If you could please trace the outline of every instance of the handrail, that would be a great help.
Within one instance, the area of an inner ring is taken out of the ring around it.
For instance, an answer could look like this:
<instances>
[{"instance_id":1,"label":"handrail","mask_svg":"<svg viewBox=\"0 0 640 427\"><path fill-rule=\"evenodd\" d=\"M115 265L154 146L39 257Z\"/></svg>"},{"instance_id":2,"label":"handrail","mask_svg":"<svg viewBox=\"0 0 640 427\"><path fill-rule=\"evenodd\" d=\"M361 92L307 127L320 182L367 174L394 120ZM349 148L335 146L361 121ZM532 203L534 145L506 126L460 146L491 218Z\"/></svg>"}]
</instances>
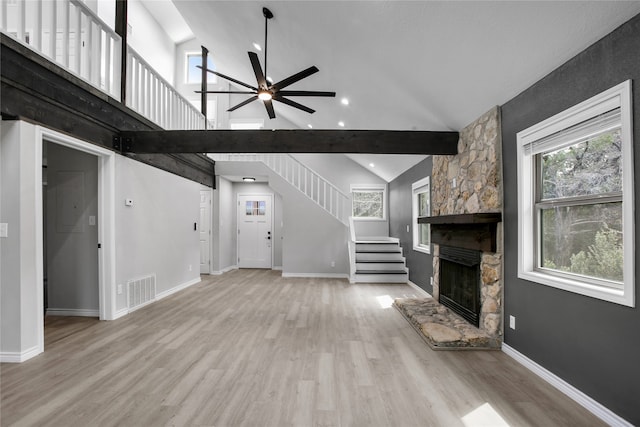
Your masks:
<instances>
[{"instance_id":1,"label":"handrail","mask_svg":"<svg viewBox=\"0 0 640 427\"><path fill-rule=\"evenodd\" d=\"M320 174L316 172L311 168L309 166L305 165L294 157L290 155L289 154L290 159L299 164L303 167L307 169L312 173L318 177L324 179ZM329 185L338 193L346 198L349 198L349 195L348 195L343 192L333 184L325 179L328 185Z\"/></svg>"},{"instance_id":2,"label":"handrail","mask_svg":"<svg viewBox=\"0 0 640 427\"><path fill-rule=\"evenodd\" d=\"M99 25L105 32L110 34L113 38L120 39L120 36L106 23L94 12L83 2L80 0L67 0L75 6L81 8L85 14L90 16L94 22Z\"/></svg>"}]
</instances>

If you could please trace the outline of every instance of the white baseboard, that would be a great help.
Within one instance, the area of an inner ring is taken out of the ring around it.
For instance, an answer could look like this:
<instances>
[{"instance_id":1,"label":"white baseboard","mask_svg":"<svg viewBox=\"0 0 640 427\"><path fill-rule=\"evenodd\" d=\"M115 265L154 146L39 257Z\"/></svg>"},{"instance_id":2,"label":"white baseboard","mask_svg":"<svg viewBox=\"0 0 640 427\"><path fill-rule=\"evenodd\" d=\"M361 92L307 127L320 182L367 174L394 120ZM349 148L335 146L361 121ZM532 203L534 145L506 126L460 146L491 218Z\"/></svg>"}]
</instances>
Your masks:
<instances>
[{"instance_id":1,"label":"white baseboard","mask_svg":"<svg viewBox=\"0 0 640 427\"><path fill-rule=\"evenodd\" d=\"M239 269L240 268L236 265L232 265L234 266L229 266L221 270L213 271L212 270L211 275L221 275L230 271Z\"/></svg>"},{"instance_id":2,"label":"white baseboard","mask_svg":"<svg viewBox=\"0 0 640 427\"><path fill-rule=\"evenodd\" d=\"M407 284L413 288L418 294L423 296L424 297L430 298L433 296L426 291L420 287L416 284L411 281L408 281Z\"/></svg>"},{"instance_id":3,"label":"white baseboard","mask_svg":"<svg viewBox=\"0 0 640 427\"><path fill-rule=\"evenodd\" d=\"M47 308L46 315L55 316L65 316L88 317L99 317L99 310L95 309L96 310L90 309L65 309L51 308Z\"/></svg>"},{"instance_id":4,"label":"white baseboard","mask_svg":"<svg viewBox=\"0 0 640 427\"><path fill-rule=\"evenodd\" d=\"M38 346L36 346L23 352L0 352L0 363L21 363L34 357L38 355L43 352L43 349Z\"/></svg>"},{"instance_id":5,"label":"white baseboard","mask_svg":"<svg viewBox=\"0 0 640 427\"><path fill-rule=\"evenodd\" d=\"M298 278L330 278L349 279L349 274L337 273L291 273L283 272L281 277Z\"/></svg>"},{"instance_id":6,"label":"white baseboard","mask_svg":"<svg viewBox=\"0 0 640 427\"><path fill-rule=\"evenodd\" d=\"M592 398L543 367L503 342L502 347L502 351L547 382L585 408L610 426L633 427L633 425L622 418Z\"/></svg>"},{"instance_id":7,"label":"white baseboard","mask_svg":"<svg viewBox=\"0 0 640 427\"><path fill-rule=\"evenodd\" d=\"M194 278L196 279L188 281L170 289L156 294L155 302L157 301L189 287L201 282L201 277Z\"/></svg>"},{"instance_id":8,"label":"white baseboard","mask_svg":"<svg viewBox=\"0 0 640 427\"><path fill-rule=\"evenodd\" d=\"M128 308L123 308L123 309L116 311L112 319L108 319L111 320L115 320L122 317L127 315L129 312Z\"/></svg>"}]
</instances>

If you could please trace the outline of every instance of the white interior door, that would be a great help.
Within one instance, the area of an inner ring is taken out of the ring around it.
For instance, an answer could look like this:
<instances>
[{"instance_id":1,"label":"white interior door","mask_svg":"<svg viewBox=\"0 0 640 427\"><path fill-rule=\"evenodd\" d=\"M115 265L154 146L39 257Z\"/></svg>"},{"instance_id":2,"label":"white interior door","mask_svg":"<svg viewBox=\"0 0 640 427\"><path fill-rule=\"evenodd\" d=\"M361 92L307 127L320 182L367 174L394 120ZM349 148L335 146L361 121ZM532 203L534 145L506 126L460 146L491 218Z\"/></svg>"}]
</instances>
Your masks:
<instances>
[{"instance_id":1,"label":"white interior door","mask_svg":"<svg viewBox=\"0 0 640 427\"><path fill-rule=\"evenodd\" d=\"M243 268L272 268L272 220L273 196L269 194L261 194L259 195L238 195L237 223L238 227L238 267Z\"/></svg>"},{"instance_id":2,"label":"white interior door","mask_svg":"<svg viewBox=\"0 0 640 427\"><path fill-rule=\"evenodd\" d=\"M211 243L210 245L211 233L211 190L200 190L200 204L199 227L200 255L200 274L210 274L210 251Z\"/></svg>"}]
</instances>

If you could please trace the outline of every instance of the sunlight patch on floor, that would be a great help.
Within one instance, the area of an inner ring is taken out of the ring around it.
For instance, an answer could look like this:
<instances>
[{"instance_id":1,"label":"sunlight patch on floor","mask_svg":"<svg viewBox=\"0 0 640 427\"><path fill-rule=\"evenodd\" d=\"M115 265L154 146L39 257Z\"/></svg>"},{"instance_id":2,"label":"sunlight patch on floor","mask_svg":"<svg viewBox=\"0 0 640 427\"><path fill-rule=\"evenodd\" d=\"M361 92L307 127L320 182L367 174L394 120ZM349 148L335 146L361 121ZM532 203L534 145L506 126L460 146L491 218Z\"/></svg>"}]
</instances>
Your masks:
<instances>
[{"instance_id":1,"label":"sunlight patch on floor","mask_svg":"<svg viewBox=\"0 0 640 427\"><path fill-rule=\"evenodd\" d=\"M466 427L509 427L509 425L495 410L489 403L485 403L460 419Z\"/></svg>"},{"instance_id":2,"label":"sunlight patch on floor","mask_svg":"<svg viewBox=\"0 0 640 427\"><path fill-rule=\"evenodd\" d=\"M392 305L394 301L395 300L388 295L385 295L376 297L376 298L382 309L390 308Z\"/></svg>"}]
</instances>

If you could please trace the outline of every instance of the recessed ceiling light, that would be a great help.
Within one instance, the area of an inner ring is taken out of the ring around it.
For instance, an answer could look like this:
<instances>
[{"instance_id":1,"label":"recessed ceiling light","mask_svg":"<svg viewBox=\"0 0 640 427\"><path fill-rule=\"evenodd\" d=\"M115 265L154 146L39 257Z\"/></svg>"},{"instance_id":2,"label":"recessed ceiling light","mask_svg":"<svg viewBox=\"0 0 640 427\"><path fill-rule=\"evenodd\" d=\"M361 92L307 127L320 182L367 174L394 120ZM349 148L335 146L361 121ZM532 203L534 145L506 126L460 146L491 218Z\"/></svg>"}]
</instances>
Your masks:
<instances>
[{"instance_id":1,"label":"recessed ceiling light","mask_svg":"<svg viewBox=\"0 0 640 427\"><path fill-rule=\"evenodd\" d=\"M308 128L311 128L309 129L313 128L312 124L308 124L308 126L307 124Z\"/></svg>"},{"instance_id":2,"label":"recessed ceiling light","mask_svg":"<svg viewBox=\"0 0 640 427\"><path fill-rule=\"evenodd\" d=\"M373 163L369 163L369 166L373 168L375 167L375 164Z\"/></svg>"},{"instance_id":3,"label":"recessed ceiling light","mask_svg":"<svg viewBox=\"0 0 640 427\"><path fill-rule=\"evenodd\" d=\"M254 182L256 179L253 177L243 177L243 181L246 182Z\"/></svg>"},{"instance_id":4,"label":"recessed ceiling light","mask_svg":"<svg viewBox=\"0 0 640 427\"><path fill-rule=\"evenodd\" d=\"M345 105L349 105L349 100L346 98L342 98L341 101L342 104Z\"/></svg>"},{"instance_id":5,"label":"recessed ceiling light","mask_svg":"<svg viewBox=\"0 0 640 427\"><path fill-rule=\"evenodd\" d=\"M262 50L261 46L257 43L254 42L253 44L254 48L258 50L258 51L262 51Z\"/></svg>"},{"instance_id":6,"label":"recessed ceiling light","mask_svg":"<svg viewBox=\"0 0 640 427\"><path fill-rule=\"evenodd\" d=\"M339 121L338 124L340 127L344 127L345 125L346 124L342 121Z\"/></svg>"}]
</instances>

